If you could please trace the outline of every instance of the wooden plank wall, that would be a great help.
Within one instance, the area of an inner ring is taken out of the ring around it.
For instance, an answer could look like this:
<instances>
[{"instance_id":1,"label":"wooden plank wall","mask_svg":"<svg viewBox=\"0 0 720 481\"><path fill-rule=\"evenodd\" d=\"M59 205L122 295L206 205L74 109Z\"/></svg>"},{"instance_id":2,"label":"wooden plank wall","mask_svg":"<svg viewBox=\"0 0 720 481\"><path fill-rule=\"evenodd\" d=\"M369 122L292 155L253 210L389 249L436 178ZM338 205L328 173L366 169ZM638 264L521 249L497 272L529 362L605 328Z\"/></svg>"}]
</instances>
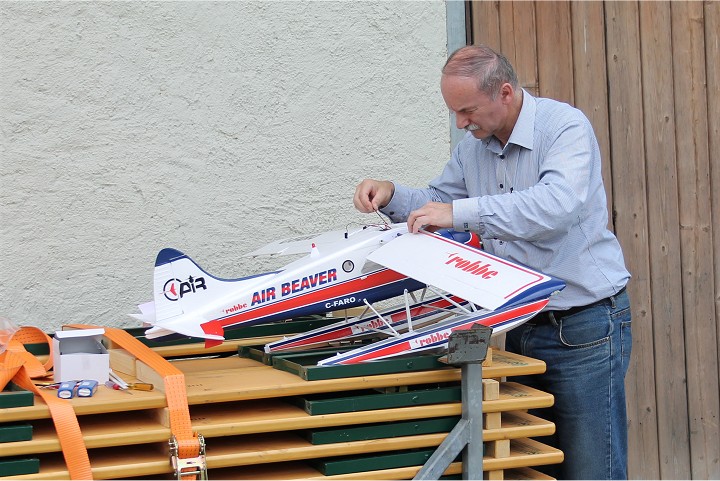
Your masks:
<instances>
[{"instance_id":1,"label":"wooden plank wall","mask_svg":"<svg viewBox=\"0 0 720 481\"><path fill-rule=\"evenodd\" d=\"M627 377L631 479L720 479L720 237L720 81L720 1L635 2L470 1L468 25L473 43L485 43L505 53L516 67L522 86L533 94L563 100L583 110L593 123L601 148L611 224L620 241L633 278L629 286L633 312L633 351L630 371Z\"/></svg>"}]
</instances>

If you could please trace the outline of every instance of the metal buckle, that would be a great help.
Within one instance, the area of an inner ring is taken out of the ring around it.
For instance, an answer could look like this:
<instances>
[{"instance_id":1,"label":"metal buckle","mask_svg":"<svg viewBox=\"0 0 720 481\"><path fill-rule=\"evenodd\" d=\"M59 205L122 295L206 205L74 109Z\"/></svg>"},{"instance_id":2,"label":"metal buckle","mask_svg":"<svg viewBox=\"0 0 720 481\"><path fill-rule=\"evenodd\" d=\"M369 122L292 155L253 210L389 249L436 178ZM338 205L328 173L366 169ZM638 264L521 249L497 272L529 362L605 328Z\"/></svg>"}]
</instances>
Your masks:
<instances>
[{"instance_id":1,"label":"metal buckle","mask_svg":"<svg viewBox=\"0 0 720 481\"><path fill-rule=\"evenodd\" d=\"M178 481L182 481L182 478L188 476L196 476L196 479L204 480L208 480L207 472L205 444L204 437L198 433L197 438L199 445L199 456L190 458L178 458L178 445L176 437L174 435L169 439L170 457L175 476Z\"/></svg>"}]
</instances>

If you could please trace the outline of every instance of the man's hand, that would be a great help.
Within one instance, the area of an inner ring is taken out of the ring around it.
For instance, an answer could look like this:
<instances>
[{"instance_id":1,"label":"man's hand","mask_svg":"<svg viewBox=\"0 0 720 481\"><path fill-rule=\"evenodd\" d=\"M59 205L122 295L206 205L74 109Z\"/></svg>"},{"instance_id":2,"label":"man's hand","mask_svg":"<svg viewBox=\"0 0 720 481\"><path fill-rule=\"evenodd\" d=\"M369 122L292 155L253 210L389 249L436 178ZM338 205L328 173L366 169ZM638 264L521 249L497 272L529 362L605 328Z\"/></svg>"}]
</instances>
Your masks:
<instances>
[{"instance_id":1,"label":"man's hand","mask_svg":"<svg viewBox=\"0 0 720 481\"><path fill-rule=\"evenodd\" d=\"M353 201L357 210L364 213L370 213L378 210L388 204L394 194L394 184L389 181L382 181L371 179L366 179L357 185Z\"/></svg>"},{"instance_id":2,"label":"man's hand","mask_svg":"<svg viewBox=\"0 0 720 481\"><path fill-rule=\"evenodd\" d=\"M410 213L407 223L409 232L416 233L424 226L426 230L433 231L442 228L448 228L453 227L453 217L452 204L433 202L429 202L422 207Z\"/></svg>"}]
</instances>

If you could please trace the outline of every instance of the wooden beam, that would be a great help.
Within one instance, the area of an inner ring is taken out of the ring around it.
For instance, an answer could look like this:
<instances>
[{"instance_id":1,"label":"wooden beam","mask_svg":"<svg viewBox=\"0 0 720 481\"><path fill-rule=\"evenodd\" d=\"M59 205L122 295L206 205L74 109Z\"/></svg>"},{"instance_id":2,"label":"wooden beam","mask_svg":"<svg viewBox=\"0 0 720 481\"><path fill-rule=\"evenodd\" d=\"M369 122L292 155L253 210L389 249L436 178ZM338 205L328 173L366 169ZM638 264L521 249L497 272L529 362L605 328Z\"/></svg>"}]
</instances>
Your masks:
<instances>
[{"instance_id":1,"label":"wooden beam","mask_svg":"<svg viewBox=\"0 0 720 481\"><path fill-rule=\"evenodd\" d=\"M704 19L706 80L706 84L714 89L708 97L708 149L710 153L710 169L711 175L709 192L712 200L712 225L717 225L720 218L720 167L720 113L720 98L717 94L717 87L720 83L720 2L714 1L712 2L704 2ZM720 232L714 232L713 243L714 265L714 282L715 288L713 295L715 302L715 325L716 339L720 339L720 296L718 292L720 285ZM715 460L708 477L720 479L720 463ZM716 361L720 366L720 350L715 349ZM714 459L717 460L717 450ZM713 421L717 424L718 418Z\"/></svg>"},{"instance_id":2,"label":"wooden beam","mask_svg":"<svg viewBox=\"0 0 720 481\"><path fill-rule=\"evenodd\" d=\"M517 73L520 85L527 90L534 96L538 96L537 58L535 12L533 3L520 1L514 2L507 1L500 2L501 46L501 51L512 63Z\"/></svg>"},{"instance_id":3,"label":"wooden beam","mask_svg":"<svg viewBox=\"0 0 720 481\"><path fill-rule=\"evenodd\" d=\"M655 373L662 373L657 385L658 426L658 440L660 452L660 476L664 479L690 479L690 459L685 364L685 348L683 326L677 319L682 319L682 268L679 255L680 249L679 217L677 171L675 152L675 118L672 62L671 18L669 2L640 2L640 24L644 129L649 229L649 244L655 360Z\"/></svg>"},{"instance_id":4,"label":"wooden beam","mask_svg":"<svg viewBox=\"0 0 720 481\"><path fill-rule=\"evenodd\" d=\"M575 105L584 112L593 126L602 155L602 174L607 196L608 216L608 228L614 232L612 168L610 149L610 134L607 89L607 69L605 43L605 26L603 4L599 2L571 2L573 49L573 73Z\"/></svg>"},{"instance_id":5,"label":"wooden beam","mask_svg":"<svg viewBox=\"0 0 720 481\"><path fill-rule=\"evenodd\" d=\"M621 197L615 196L614 203L617 213L615 225L628 267L633 276L629 286L633 315L633 345L632 360L626 381L628 400L629 444L632 448L629 454L629 478L660 479L657 433L658 425L655 388L654 370L653 333L650 288L650 270L647 260L649 256L643 133L642 90L640 64L640 36L638 22L638 7L636 2L605 2L609 108L613 185L615 191L624 193Z\"/></svg>"},{"instance_id":6,"label":"wooden beam","mask_svg":"<svg viewBox=\"0 0 720 481\"><path fill-rule=\"evenodd\" d=\"M571 3L563 1L544 1L535 3L535 11L537 27L537 64L539 91L540 96L554 99L571 104L575 104L575 99L573 83L573 54L571 17L570 13Z\"/></svg>"},{"instance_id":7,"label":"wooden beam","mask_svg":"<svg viewBox=\"0 0 720 481\"><path fill-rule=\"evenodd\" d=\"M473 44L484 44L498 51L501 51L499 11L499 2L494 0L472 0L471 4L472 20L471 18L473 40Z\"/></svg>"},{"instance_id":8,"label":"wooden beam","mask_svg":"<svg viewBox=\"0 0 720 481\"><path fill-rule=\"evenodd\" d=\"M720 387L718 383L718 364L716 356L710 354L717 352L718 340L715 328L715 313L712 244L712 226L710 186L710 165L708 145L708 122L705 59L704 19L702 2L671 2L672 26L672 43L676 129L676 150L678 175L682 277L683 311L686 351L687 390L689 418L691 479L715 479L720 477L720 463L706 462L718 457L720 442L720 427L717 421L720 417Z\"/></svg>"},{"instance_id":9,"label":"wooden beam","mask_svg":"<svg viewBox=\"0 0 720 481\"><path fill-rule=\"evenodd\" d=\"M715 154L720 151L720 97L715 92L708 96L708 138L709 152L716 153L710 156L711 185L710 192L712 200L712 213L713 225L717 224L720 217L720 168L720 155ZM704 2L705 34L705 49L707 85L714 86L720 85L720 2ZM717 291L720 286L720 232L713 236L714 271L715 289L714 295L715 305L716 334L720 338L720 296ZM720 364L720 350L717 350L718 364Z\"/></svg>"}]
</instances>

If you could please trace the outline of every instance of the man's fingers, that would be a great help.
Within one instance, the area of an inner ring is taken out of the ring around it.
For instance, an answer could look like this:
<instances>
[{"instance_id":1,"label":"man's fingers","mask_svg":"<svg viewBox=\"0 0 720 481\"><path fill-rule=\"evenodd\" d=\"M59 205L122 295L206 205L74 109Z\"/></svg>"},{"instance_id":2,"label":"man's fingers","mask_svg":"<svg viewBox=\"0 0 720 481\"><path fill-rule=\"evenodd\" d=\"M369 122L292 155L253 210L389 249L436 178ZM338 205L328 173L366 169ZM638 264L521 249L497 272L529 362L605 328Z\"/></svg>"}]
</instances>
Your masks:
<instances>
[{"instance_id":1,"label":"man's fingers","mask_svg":"<svg viewBox=\"0 0 720 481\"><path fill-rule=\"evenodd\" d=\"M448 227L452 227L452 205L435 202L429 202L424 206L412 212L408 218L408 230L413 233L417 233L423 226L427 230L434 231L440 228Z\"/></svg>"},{"instance_id":2,"label":"man's fingers","mask_svg":"<svg viewBox=\"0 0 720 481\"><path fill-rule=\"evenodd\" d=\"M355 207L360 211L366 213L370 213L379 209L387 204L391 199L394 192L394 186L391 182L385 181L380 181L372 179L365 179L357 186L353 200Z\"/></svg>"},{"instance_id":3,"label":"man's fingers","mask_svg":"<svg viewBox=\"0 0 720 481\"><path fill-rule=\"evenodd\" d=\"M423 227L423 219L426 217L422 214L421 210L417 210L412 212L408 218L408 231L412 233L418 233L419 229Z\"/></svg>"},{"instance_id":4,"label":"man's fingers","mask_svg":"<svg viewBox=\"0 0 720 481\"><path fill-rule=\"evenodd\" d=\"M365 213L369 213L375 210L372 200L374 196L372 183L364 181L357 186L353 200L354 205L358 211Z\"/></svg>"}]
</instances>

